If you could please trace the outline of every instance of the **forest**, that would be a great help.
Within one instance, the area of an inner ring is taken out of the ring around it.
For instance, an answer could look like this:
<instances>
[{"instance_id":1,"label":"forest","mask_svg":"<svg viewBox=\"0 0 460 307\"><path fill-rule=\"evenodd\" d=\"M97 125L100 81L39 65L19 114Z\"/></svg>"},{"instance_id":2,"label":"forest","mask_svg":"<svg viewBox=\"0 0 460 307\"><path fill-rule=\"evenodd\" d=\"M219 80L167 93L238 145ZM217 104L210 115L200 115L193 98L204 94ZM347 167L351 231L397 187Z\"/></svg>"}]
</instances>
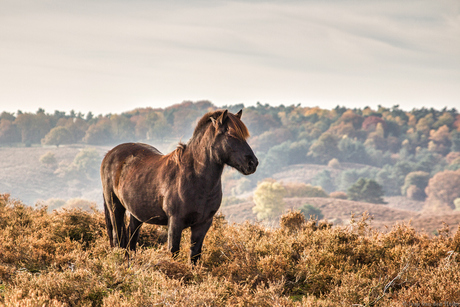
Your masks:
<instances>
[{"instance_id":1,"label":"forest","mask_svg":"<svg viewBox=\"0 0 460 307\"><path fill-rule=\"evenodd\" d=\"M224 176L229 185L227 196L238 196L255 189L261 182L279 172L303 164L328 165L312 179L310 184L321 188L327 195L384 204L382 196L404 196L410 199L425 201L425 210L454 211L460 204L460 157L460 115L456 109L445 109L440 110L423 108L404 111L399 106L356 109L351 109L338 106L331 110L315 107L293 106L274 106L258 103L254 106L234 105L220 107L235 112L244 108L243 120L252 135L249 142L261 162L258 171L252 176L244 177L235 172L227 172ZM0 114L0 147L62 146L68 144L104 145L111 146L122 142L135 141L150 143L172 143L171 151L180 140L185 142L191 135L198 119L207 112L218 108L209 101L185 102L162 109L142 108L119 114L98 115L56 111L51 114L40 108L36 113L4 112ZM53 155L41 158L42 163L53 162ZM93 173L97 180L97 163L92 163Z\"/></svg>"}]
</instances>

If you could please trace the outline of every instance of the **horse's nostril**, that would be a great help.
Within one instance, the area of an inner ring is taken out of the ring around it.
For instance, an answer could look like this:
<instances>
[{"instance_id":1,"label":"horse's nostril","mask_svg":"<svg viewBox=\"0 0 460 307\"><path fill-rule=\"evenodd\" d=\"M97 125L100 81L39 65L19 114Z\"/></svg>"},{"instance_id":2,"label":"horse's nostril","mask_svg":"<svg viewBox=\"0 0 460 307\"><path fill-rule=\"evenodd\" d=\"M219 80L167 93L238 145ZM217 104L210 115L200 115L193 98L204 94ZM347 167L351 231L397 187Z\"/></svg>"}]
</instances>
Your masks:
<instances>
[{"instance_id":1,"label":"horse's nostril","mask_svg":"<svg viewBox=\"0 0 460 307\"><path fill-rule=\"evenodd\" d=\"M257 167L258 163L257 159L251 156L246 156L246 158L248 162L248 166L252 168L255 167Z\"/></svg>"}]
</instances>

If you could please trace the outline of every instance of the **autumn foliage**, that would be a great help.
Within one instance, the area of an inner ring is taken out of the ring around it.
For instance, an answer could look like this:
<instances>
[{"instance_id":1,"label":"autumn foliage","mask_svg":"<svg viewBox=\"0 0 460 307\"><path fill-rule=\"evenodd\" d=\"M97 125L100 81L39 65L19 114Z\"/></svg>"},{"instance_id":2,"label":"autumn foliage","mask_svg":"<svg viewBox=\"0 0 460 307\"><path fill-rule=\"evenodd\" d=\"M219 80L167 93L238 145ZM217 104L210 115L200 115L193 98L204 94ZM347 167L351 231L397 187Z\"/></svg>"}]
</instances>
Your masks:
<instances>
[{"instance_id":1,"label":"autumn foliage","mask_svg":"<svg viewBox=\"0 0 460 307\"><path fill-rule=\"evenodd\" d=\"M437 173L434 177L430 179L425 191L427 195L426 206L426 210L438 210L455 209L454 200L460 197L460 170L454 171L447 170L442 172Z\"/></svg>"},{"instance_id":2,"label":"autumn foliage","mask_svg":"<svg viewBox=\"0 0 460 307\"><path fill-rule=\"evenodd\" d=\"M439 230L439 236L431 237L417 232L409 225L395 225L385 233L373 231L367 215L352 220L350 225L341 227L306 219L297 211L292 211L281 217L281 227L267 228L259 224L228 224L222 216L217 216L206 238L202 260L195 267L188 262L189 231L184 233L184 244L176 260L170 256L165 245L165 231L163 227L146 225L141 231L142 247L128 259L122 249L110 249L105 231L102 212L89 213L74 209L48 213L45 208L30 208L6 195L0 195L0 304L6 306L400 306L411 304L458 303L460 295L460 256L460 231L450 235L446 229Z\"/></svg>"},{"instance_id":3,"label":"autumn foliage","mask_svg":"<svg viewBox=\"0 0 460 307\"><path fill-rule=\"evenodd\" d=\"M346 192L360 177L369 182L375 181L381 188L382 197L405 196L413 200L427 201L425 206L447 211L452 210L452 196L442 196L443 188L437 173L460 170L460 115L455 108L438 110L423 108L404 111L396 105L390 108L379 106L374 110L369 107L352 109L338 106L331 110L308 106L274 106L258 103L254 106L235 105L222 107L234 112L244 108L243 120L251 134L249 142L260 162L257 172L244 183L236 175L231 179L238 183L228 189L239 194L255 189L258 183L288 169L294 169L300 164L328 166L327 172L318 172L318 175L303 181L327 192ZM68 114L58 111L50 114L41 109L34 113L24 113L20 111L15 113L1 112L0 117L0 146L63 146L70 143L111 146L125 141L138 141L160 146L176 145L179 140L185 141L190 137L198 119L205 113L219 107L208 101L185 102L164 108L141 108L118 114L94 115L90 112L86 115L72 111ZM43 163L50 168L58 168L56 175L67 178L78 179L75 167L66 169L59 165ZM93 178L98 176L86 171L86 176Z\"/></svg>"}]
</instances>

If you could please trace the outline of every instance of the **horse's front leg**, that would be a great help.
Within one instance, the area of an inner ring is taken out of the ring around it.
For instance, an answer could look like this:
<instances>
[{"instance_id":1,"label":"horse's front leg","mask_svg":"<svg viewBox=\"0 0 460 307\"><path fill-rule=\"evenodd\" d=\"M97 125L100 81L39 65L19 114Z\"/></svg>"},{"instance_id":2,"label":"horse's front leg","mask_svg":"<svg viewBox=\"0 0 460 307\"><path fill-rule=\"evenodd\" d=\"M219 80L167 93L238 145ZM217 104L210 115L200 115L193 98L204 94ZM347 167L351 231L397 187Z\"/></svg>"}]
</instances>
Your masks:
<instances>
[{"instance_id":1,"label":"horse's front leg","mask_svg":"<svg viewBox=\"0 0 460 307\"><path fill-rule=\"evenodd\" d=\"M180 249L181 234L182 234L183 227L183 223L179 218L172 216L169 218L168 225L168 248L171 253L172 253L173 257L176 257Z\"/></svg>"},{"instance_id":2,"label":"horse's front leg","mask_svg":"<svg viewBox=\"0 0 460 307\"><path fill-rule=\"evenodd\" d=\"M136 251L136 245L139 237L140 231L140 227L141 227L143 223L138 220L131 214L130 216L129 229L129 240L128 244L131 251Z\"/></svg>"},{"instance_id":3,"label":"horse's front leg","mask_svg":"<svg viewBox=\"0 0 460 307\"><path fill-rule=\"evenodd\" d=\"M212 223L212 218L205 222L191 227L191 251L190 256L192 264L196 264L197 261L201 258L201 254L203 242L206 234L210 227Z\"/></svg>"}]
</instances>

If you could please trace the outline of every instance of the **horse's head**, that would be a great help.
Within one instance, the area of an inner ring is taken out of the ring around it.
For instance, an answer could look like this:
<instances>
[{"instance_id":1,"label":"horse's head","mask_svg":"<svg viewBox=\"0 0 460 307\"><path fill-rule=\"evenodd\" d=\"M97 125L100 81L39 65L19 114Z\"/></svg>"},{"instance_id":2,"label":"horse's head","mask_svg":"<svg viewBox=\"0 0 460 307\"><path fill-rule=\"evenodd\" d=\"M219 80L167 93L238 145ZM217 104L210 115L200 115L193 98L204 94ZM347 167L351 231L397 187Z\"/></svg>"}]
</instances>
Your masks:
<instances>
[{"instance_id":1,"label":"horse's head","mask_svg":"<svg viewBox=\"0 0 460 307\"><path fill-rule=\"evenodd\" d=\"M215 112L210 118L212 122L212 127L214 134L214 138L212 147L215 158L228 165L235 168L244 175L248 175L254 173L258 165L258 160L251 148L248 144L246 140L249 136L248 130L241 120L242 110L235 114L230 113L227 110Z\"/></svg>"}]
</instances>

